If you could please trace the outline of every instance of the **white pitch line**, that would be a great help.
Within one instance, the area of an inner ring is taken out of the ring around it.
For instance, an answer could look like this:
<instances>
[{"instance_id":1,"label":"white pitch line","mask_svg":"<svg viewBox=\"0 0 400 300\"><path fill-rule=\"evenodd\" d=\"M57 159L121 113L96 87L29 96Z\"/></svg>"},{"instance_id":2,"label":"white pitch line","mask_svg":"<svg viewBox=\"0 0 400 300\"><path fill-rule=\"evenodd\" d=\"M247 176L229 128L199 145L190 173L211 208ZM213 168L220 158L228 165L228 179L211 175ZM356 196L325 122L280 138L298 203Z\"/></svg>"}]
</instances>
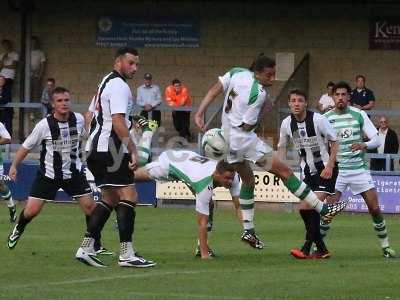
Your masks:
<instances>
[{"instance_id":1,"label":"white pitch line","mask_svg":"<svg viewBox=\"0 0 400 300\"><path fill-rule=\"evenodd\" d=\"M251 297L223 296L216 295L198 294L192 294L170 293L158 293L136 292L132 292L128 294L130 295L139 296L148 296L163 297L164 300L166 296L167 297L183 297L187 299L189 298L200 299L211 299L232 300L244 300L242 299L251 300L259 300L263 298L257 297Z\"/></svg>"},{"instance_id":2,"label":"white pitch line","mask_svg":"<svg viewBox=\"0 0 400 300\"><path fill-rule=\"evenodd\" d=\"M98 282L113 280L117 279L138 278L154 277L158 276L181 275L186 275L206 273L226 273L226 270L199 270L195 271L178 271L174 272L170 271L166 272L151 272L143 274L132 274L112 276L102 277L87 278L71 280L60 281L54 282L40 283L24 284L4 285L0 286L0 289L11 289L28 288L39 287L58 286L67 285L82 284Z\"/></svg>"}]
</instances>

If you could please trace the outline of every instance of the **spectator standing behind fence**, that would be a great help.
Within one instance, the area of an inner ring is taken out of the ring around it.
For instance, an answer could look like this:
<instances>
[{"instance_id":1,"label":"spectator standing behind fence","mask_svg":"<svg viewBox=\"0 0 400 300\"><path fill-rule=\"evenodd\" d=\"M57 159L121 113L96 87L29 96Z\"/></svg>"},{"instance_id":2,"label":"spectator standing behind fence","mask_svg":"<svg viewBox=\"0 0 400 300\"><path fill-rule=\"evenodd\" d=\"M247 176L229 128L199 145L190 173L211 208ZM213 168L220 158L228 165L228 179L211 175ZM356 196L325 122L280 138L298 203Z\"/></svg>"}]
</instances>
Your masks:
<instances>
[{"instance_id":1,"label":"spectator standing behind fence","mask_svg":"<svg viewBox=\"0 0 400 300\"><path fill-rule=\"evenodd\" d=\"M6 86L10 91L12 93L12 88L13 84L16 74L17 65L19 58L18 52L13 51L13 45L11 41L7 39L3 39L1 42L2 52L0 55L0 75L4 76L6 80ZM12 94L10 94L11 99L12 98Z\"/></svg>"},{"instance_id":2,"label":"spectator standing behind fence","mask_svg":"<svg viewBox=\"0 0 400 300\"><path fill-rule=\"evenodd\" d=\"M12 135L12 126L13 112L13 108L7 107L0 107L0 122L4 124L8 132ZM8 87L6 83L6 79L4 76L0 75L0 105L3 105L8 103L11 102L11 91L10 87Z\"/></svg>"},{"instance_id":3,"label":"spectator standing behind fence","mask_svg":"<svg viewBox=\"0 0 400 300\"><path fill-rule=\"evenodd\" d=\"M327 85L327 93L322 95L317 105L318 110L322 113L324 113L333 108L334 108L335 105L334 101L332 97L333 93L333 86L335 85L331 80Z\"/></svg>"},{"instance_id":4,"label":"spectator standing behind fence","mask_svg":"<svg viewBox=\"0 0 400 300\"><path fill-rule=\"evenodd\" d=\"M184 107L192 107L192 101L188 91L187 87L183 86L179 79L175 79L172 81L172 85L168 86L165 91L165 97L166 103L170 106L175 108ZM173 111L172 113L173 123L175 128L179 133L180 136L185 138L188 142L190 139L190 111Z\"/></svg>"},{"instance_id":5,"label":"spectator standing behind fence","mask_svg":"<svg viewBox=\"0 0 400 300\"><path fill-rule=\"evenodd\" d=\"M375 151L371 151L371 153L390 154L398 154L399 145L398 138L396 132L389 127L388 121L386 117L382 116L379 120L378 130L378 134L380 141L380 145ZM380 159L374 158L376 159L371 159L371 164L370 166L371 170L382 171L386 170L386 159ZM394 164L393 159L390 159L390 170L394 172Z\"/></svg>"},{"instance_id":6,"label":"spectator standing behind fence","mask_svg":"<svg viewBox=\"0 0 400 300\"><path fill-rule=\"evenodd\" d=\"M157 85L153 84L152 80L152 76L149 72L144 75L144 84L137 88L137 105L141 107L142 109L141 115L145 117L145 118L149 118L149 112L151 112L151 119L156 121L160 127L161 123L161 114L160 110L154 109L160 105L162 101L160 87Z\"/></svg>"},{"instance_id":7,"label":"spectator standing behind fence","mask_svg":"<svg viewBox=\"0 0 400 300\"><path fill-rule=\"evenodd\" d=\"M356 107L363 110L370 110L374 108L375 104L375 97L373 91L365 87L366 78L362 75L357 75L356 78L356 88L352 90L351 94L349 95L351 96L350 101L352 106Z\"/></svg>"},{"instance_id":8,"label":"spectator standing behind fence","mask_svg":"<svg viewBox=\"0 0 400 300\"><path fill-rule=\"evenodd\" d=\"M31 40L31 70L30 77L31 83L30 81L31 87L31 99L34 103L40 100L42 84L42 80L44 72L45 67L46 59L44 52L40 48L40 41L38 37L32 35Z\"/></svg>"},{"instance_id":9,"label":"spectator standing behind fence","mask_svg":"<svg viewBox=\"0 0 400 300\"><path fill-rule=\"evenodd\" d=\"M46 86L44 88L42 92L41 99L41 104L42 104L41 108L42 114L42 118L46 117L47 115L52 113L52 107L50 102L51 100L53 91L55 87L55 79L53 78L47 78L46 82Z\"/></svg>"}]
</instances>

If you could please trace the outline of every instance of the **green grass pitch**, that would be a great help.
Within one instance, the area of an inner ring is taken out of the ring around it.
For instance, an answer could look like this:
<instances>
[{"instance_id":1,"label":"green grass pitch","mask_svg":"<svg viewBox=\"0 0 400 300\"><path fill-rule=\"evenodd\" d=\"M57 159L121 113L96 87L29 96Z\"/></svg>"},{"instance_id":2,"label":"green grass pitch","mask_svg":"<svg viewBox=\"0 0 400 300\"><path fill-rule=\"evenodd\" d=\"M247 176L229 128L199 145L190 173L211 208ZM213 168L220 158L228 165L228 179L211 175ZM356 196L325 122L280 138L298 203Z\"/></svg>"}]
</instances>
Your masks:
<instances>
[{"instance_id":1,"label":"green grass pitch","mask_svg":"<svg viewBox=\"0 0 400 300\"><path fill-rule=\"evenodd\" d=\"M0 299L176 299L245 300L262 299L364 299L400 299L400 259L383 259L369 216L344 214L335 218L327 243L333 255L329 260L314 260L298 261L289 256L289 248L300 246L303 240L303 225L297 213L274 213L263 211L256 211L256 226L267 247L261 251L253 249L240 241L241 227L235 220L232 209L217 209L215 217L215 229L209 243L219 257L212 261L203 261L192 257L197 234L194 209L156 208L141 207L137 209L135 236L136 248L147 258L155 260L158 264L154 269L121 268L116 265L117 256L105 259L110 266L104 269L98 269L85 266L74 259L75 250L79 245L84 228L84 217L77 205L65 204L47 204L39 217L30 224L14 250L7 250L6 239L10 229L7 207L1 202L0 209ZM118 250L117 232L114 227L115 216L113 214L103 232L103 244L114 251ZM400 252L400 229L398 216L386 216L388 228L393 247Z\"/></svg>"}]
</instances>

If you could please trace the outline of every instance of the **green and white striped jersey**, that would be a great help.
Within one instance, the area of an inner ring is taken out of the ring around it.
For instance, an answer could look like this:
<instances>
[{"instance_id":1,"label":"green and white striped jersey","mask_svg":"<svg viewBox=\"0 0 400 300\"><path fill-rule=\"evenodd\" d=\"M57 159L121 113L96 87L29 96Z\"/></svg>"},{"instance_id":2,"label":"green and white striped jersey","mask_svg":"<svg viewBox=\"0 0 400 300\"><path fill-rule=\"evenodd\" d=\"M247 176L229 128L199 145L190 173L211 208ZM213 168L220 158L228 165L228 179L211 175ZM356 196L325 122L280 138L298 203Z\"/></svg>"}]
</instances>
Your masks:
<instances>
[{"instance_id":1,"label":"green and white striped jersey","mask_svg":"<svg viewBox=\"0 0 400 300\"><path fill-rule=\"evenodd\" d=\"M334 108L323 115L328 119L336 133L338 140L339 147L337 155L337 160L339 164L339 170L349 172L358 172L361 170L367 170L367 165L364 157L365 151L360 150L356 151L351 151L351 145L355 143L362 143L364 134L369 139L370 139L379 133L378 132L365 112L357 108L349 106L343 113L337 113Z\"/></svg>"}]
</instances>

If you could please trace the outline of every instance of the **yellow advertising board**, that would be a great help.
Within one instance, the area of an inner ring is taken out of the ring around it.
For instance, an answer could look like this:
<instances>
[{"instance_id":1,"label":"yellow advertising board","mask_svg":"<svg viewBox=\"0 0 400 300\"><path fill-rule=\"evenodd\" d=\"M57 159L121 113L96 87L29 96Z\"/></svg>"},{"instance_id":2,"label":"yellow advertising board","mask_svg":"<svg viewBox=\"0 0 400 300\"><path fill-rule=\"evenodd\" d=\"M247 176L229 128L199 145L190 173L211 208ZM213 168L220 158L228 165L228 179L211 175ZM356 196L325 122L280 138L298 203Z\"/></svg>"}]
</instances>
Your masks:
<instances>
[{"instance_id":1,"label":"yellow advertising board","mask_svg":"<svg viewBox=\"0 0 400 300\"><path fill-rule=\"evenodd\" d=\"M279 178L268 172L255 171L255 201L272 202L299 202L299 199L292 195L287 189ZM156 189L156 197L159 199L195 199L195 197L184 183L175 181L173 182L157 182ZM213 200L232 200L228 189L222 188L215 188ZM299 173L295 175L299 177Z\"/></svg>"}]
</instances>

